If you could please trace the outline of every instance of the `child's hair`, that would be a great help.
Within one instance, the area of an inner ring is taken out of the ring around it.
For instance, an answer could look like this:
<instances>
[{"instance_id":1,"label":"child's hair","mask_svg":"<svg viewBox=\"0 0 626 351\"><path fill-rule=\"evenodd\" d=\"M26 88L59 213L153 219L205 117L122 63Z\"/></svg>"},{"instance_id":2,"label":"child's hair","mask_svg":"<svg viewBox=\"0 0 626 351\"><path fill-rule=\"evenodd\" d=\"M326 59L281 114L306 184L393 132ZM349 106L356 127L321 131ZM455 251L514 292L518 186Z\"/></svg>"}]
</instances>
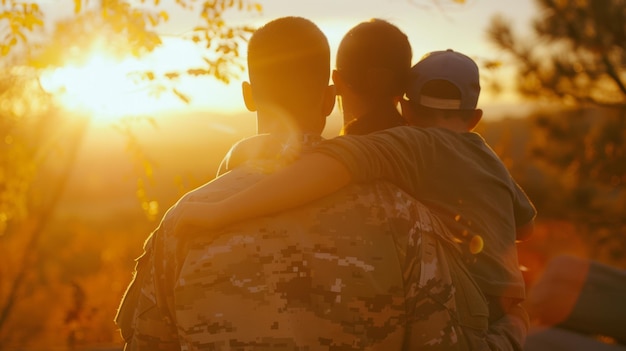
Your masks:
<instances>
[{"instance_id":1,"label":"child's hair","mask_svg":"<svg viewBox=\"0 0 626 351\"><path fill-rule=\"evenodd\" d=\"M343 38L338 49L336 63L336 68L341 74L345 81L357 92L374 98L400 96L404 94L412 60L412 51L407 36L398 28L389 22L379 19L374 19L361 23L351 29Z\"/></svg>"}]
</instances>

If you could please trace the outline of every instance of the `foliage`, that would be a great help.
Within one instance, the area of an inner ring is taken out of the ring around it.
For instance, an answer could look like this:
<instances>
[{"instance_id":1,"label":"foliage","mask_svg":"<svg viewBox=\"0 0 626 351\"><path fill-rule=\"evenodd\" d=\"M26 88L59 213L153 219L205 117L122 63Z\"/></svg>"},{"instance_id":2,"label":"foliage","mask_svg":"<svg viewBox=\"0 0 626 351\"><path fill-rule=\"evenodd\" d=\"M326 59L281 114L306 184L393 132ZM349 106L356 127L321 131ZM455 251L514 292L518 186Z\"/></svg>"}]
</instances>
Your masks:
<instances>
[{"instance_id":1,"label":"foliage","mask_svg":"<svg viewBox=\"0 0 626 351\"><path fill-rule=\"evenodd\" d=\"M72 218L52 220L34 253L37 258L28 270L15 304L14 311L9 321L0 333L0 349L12 350L21 349L45 350L62 348L75 349L100 345L112 348L121 344L119 333L112 321L125 288L130 280L133 261L140 253L144 236L151 228L138 210L130 213L117 213L119 223Z\"/></svg>"},{"instance_id":2,"label":"foliage","mask_svg":"<svg viewBox=\"0 0 626 351\"><path fill-rule=\"evenodd\" d=\"M544 186L539 196L542 215L551 218L564 219L576 224L579 230L583 234L593 257L611 264L622 261L626 256L626 220L623 215L626 210L626 144L626 110L622 108L576 108L554 113L539 112L532 116L533 132L529 141L532 163L544 173L543 181L533 186Z\"/></svg>"},{"instance_id":3,"label":"foliage","mask_svg":"<svg viewBox=\"0 0 626 351\"><path fill-rule=\"evenodd\" d=\"M32 193L31 185L35 177L38 163L47 158L53 149L50 144L52 143L50 129L57 120L57 115L51 112L51 101L45 92L38 86L36 78L32 74L28 75L27 68L1 72L0 83L0 147L0 200L0 235L4 234L10 222L15 219L21 219L25 217L32 200L28 195Z\"/></svg>"},{"instance_id":4,"label":"foliage","mask_svg":"<svg viewBox=\"0 0 626 351\"><path fill-rule=\"evenodd\" d=\"M67 55L80 51L89 51L94 41L105 41L109 50L118 55L132 54L139 55L152 50L162 42L161 35L157 32L158 27L169 20L170 15L162 6L160 0L140 0L138 5L132 5L130 1L122 0L101 0L97 6L88 6L87 0L74 0L74 16L57 24L55 29L56 35L51 39L44 36L44 45L26 35L44 27L44 14L36 2L9 0L2 0L2 12L0 12L0 28L6 27L6 34L0 38L0 46L2 57L7 55L21 43L27 48L38 47L44 52L37 52L36 64L41 65L63 65L76 58ZM262 12L262 5L251 0L175 0L174 4L180 9L184 10L199 21L190 34L182 37L204 47L207 53L204 58L205 67L189 67L177 72L169 72L166 77L175 78L182 74L196 75L209 75L227 83L244 68L239 60L241 56L241 44L245 42L254 28L248 25L229 24L223 16L230 10ZM154 72L145 72L145 79L154 79Z\"/></svg>"},{"instance_id":5,"label":"foliage","mask_svg":"<svg viewBox=\"0 0 626 351\"><path fill-rule=\"evenodd\" d=\"M598 249L594 258L613 262L626 256L626 218L622 215L626 209L626 71L626 0L599 0L589 1L567 0L536 0L539 10L533 25L534 36L522 38L515 34L508 20L501 17L494 17L488 32L490 40L509 55L516 69L515 80L520 93L529 98L568 107L564 110L554 109L536 113L531 120L533 124L529 146L533 163L543 174L543 192L539 191L540 216L570 220L584 234L589 245Z\"/></svg>"},{"instance_id":6,"label":"foliage","mask_svg":"<svg viewBox=\"0 0 626 351\"><path fill-rule=\"evenodd\" d=\"M154 174L153 163L144 150L133 128L138 119L144 119L155 125L156 123L152 118L134 118L128 117L121 120L113 126L119 133L123 135L126 141L126 150L132 157L138 171L139 176L137 180L137 189L136 194L142 208L148 219L152 220L156 220L159 213L158 201L151 198L148 194L148 186L153 185L154 181L153 174Z\"/></svg>"},{"instance_id":7,"label":"foliage","mask_svg":"<svg viewBox=\"0 0 626 351\"><path fill-rule=\"evenodd\" d=\"M0 167L0 220L0 252L4 258L0 265L3 280L0 292L0 336L5 332L3 328L9 320L23 293L24 284L28 283L28 271L37 260L35 253L37 244L50 217L63 192L85 126L84 122L65 118L55 110L48 96L37 83L36 75L28 74L28 68L16 68L10 72L2 72L2 82L7 83L0 92L0 141Z\"/></svg>"},{"instance_id":8,"label":"foliage","mask_svg":"<svg viewBox=\"0 0 626 351\"><path fill-rule=\"evenodd\" d=\"M0 34L2 37L2 41L0 41L0 56L7 56L11 50L20 43L27 43L27 33L31 32L43 26L43 15L37 3L30 3L14 0L1 0L2 8L0 12L0 24L6 23L6 28L0 27Z\"/></svg>"},{"instance_id":9,"label":"foliage","mask_svg":"<svg viewBox=\"0 0 626 351\"><path fill-rule=\"evenodd\" d=\"M32 343L44 330L46 321L56 316L38 314L40 318L24 320L20 314L32 315L24 303L51 304L59 297L59 309L54 310L57 316L65 314L68 342L70 347L80 339L75 325L87 315L85 295L97 285L83 281L100 268L80 261L60 269L62 273L52 273L43 269L50 261L44 250L51 219L67 182L88 123L88 118L75 118L59 113L48 95L39 85L37 69L82 63L97 44L104 44L110 54L120 57L127 55L139 56L152 50L163 41L156 28L169 20L169 16L158 0L148 1L100 0L96 6L85 0L74 0L74 16L57 23L49 23L42 8L35 1L0 0L0 55L3 59L0 75L0 252L4 258L0 265L0 349ZM231 25L224 20L224 13L232 10L261 12L261 5L249 0L175 0L175 5L197 16L199 24L187 39L206 49L205 66L185 68L164 74L164 79L173 80L184 74L209 76L228 82L244 69L240 61L240 45L246 41L253 28L245 25ZM144 157L131 131L122 124L122 133L130 138L128 144L134 157ZM144 187L140 184L138 193L147 214L154 216L155 204L147 199ZM64 277L71 274L71 267L87 268L86 276ZM154 72L140 72L143 79L154 81L158 78ZM115 299L119 299L125 281L119 284ZM102 323L110 323L112 316L106 313ZM143 158L137 161L144 167L149 166ZM48 297L48 290L62 295ZM182 92L171 90L180 97L186 99ZM107 305L108 312L115 308Z\"/></svg>"},{"instance_id":10,"label":"foliage","mask_svg":"<svg viewBox=\"0 0 626 351\"><path fill-rule=\"evenodd\" d=\"M490 40L512 57L517 69L518 87L520 92L529 97L556 100L571 103L580 103L589 102L598 105L624 105L626 101L626 89L622 67L626 65L626 28L623 24L626 19L626 3L622 0L579 1L575 0L536 0L539 10L533 26L535 39L521 39L515 35L508 19L498 16L493 19L488 33Z\"/></svg>"}]
</instances>

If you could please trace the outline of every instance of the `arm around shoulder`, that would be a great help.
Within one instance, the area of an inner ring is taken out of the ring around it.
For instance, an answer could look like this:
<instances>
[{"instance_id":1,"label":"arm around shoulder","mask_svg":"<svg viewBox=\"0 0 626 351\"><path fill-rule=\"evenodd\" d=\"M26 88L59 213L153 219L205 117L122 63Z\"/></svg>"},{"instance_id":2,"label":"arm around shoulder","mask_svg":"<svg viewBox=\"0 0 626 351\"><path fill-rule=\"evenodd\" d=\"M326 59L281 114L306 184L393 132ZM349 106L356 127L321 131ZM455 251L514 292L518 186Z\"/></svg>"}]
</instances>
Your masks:
<instances>
[{"instance_id":1,"label":"arm around shoulder","mask_svg":"<svg viewBox=\"0 0 626 351\"><path fill-rule=\"evenodd\" d=\"M352 178L348 168L337 160L323 153L307 153L292 164L263 179L257 183L229 197L215 203L187 203L181 210L181 216L177 224L177 234L184 230L184 226L193 226L208 229L217 229L240 221L268 215L301 206L335 192L351 182Z\"/></svg>"}]
</instances>

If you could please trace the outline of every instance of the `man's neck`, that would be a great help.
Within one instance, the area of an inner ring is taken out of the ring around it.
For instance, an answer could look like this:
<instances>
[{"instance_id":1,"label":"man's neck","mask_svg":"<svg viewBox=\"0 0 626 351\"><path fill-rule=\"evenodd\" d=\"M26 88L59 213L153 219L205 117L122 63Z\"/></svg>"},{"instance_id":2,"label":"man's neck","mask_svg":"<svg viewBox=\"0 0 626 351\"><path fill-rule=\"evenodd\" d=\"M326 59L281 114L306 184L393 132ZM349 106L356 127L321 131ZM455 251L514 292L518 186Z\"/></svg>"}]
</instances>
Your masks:
<instances>
[{"instance_id":1,"label":"man's neck","mask_svg":"<svg viewBox=\"0 0 626 351\"><path fill-rule=\"evenodd\" d=\"M257 134L270 134L278 136L294 137L298 137L304 134L321 134L324 125L313 125L316 123L304 124L298 121L311 121L324 120L320 117L310 116L297 116L300 118L277 118L277 116L270 116L259 113L257 115Z\"/></svg>"}]
</instances>

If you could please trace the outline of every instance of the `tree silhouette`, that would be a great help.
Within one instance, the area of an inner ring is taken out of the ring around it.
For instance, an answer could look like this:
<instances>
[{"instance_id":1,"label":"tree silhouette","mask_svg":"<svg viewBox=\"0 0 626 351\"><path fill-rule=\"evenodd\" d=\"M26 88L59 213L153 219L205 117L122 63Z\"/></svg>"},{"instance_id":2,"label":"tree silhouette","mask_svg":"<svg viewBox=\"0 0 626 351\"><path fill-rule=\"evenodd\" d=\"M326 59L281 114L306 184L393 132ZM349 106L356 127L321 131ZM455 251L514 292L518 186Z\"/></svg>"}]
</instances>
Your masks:
<instances>
[{"instance_id":1,"label":"tree silhouette","mask_svg":"<svg viewBox=\"0 0 626 351\"><path fill-rule=\"evenodd\" d=\"M531 99L561 104L564 108L557 111L541 112L534 115L531 145L531 156L544 170L560 180L550 184L549 192L554 196L544 198L540 205L541 215L563 217L576 223L582 232L588 235L591 253L613 263L623 257L626 250L626 218L623 214L626 209L626 93L626 0L610 0L578 1L536 0L539 10L533 24L533 33L531 37L522 38L514 33L507 19L495 16L488 32L490 40L509 55L516 71L514 79L519 92Z\"/></svg>"}]
</instances>

